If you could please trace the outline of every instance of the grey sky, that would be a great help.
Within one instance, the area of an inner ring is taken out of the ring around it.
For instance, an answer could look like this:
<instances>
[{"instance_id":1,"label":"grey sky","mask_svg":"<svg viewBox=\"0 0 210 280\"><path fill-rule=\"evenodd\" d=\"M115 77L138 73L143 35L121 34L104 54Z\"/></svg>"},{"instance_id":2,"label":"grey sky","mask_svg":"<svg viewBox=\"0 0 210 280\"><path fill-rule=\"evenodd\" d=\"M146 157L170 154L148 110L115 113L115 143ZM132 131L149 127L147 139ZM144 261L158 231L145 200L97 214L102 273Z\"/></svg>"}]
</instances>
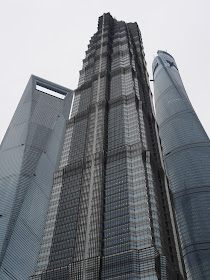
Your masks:
<instances>
[{"instance_id":1,"label":"grey sky","mask_svg":"<svg viewBox=\"0 0 210 280\"><path fill-rule=\"evenodd\" d=\"M206 131L210 136L210 123L209 119L210 113L209 67L210 63L210 39L209 35L210 21L209 13L210 9L210 0L156 0L148 1L136 0L132 1L106 0L73 1L69 0L22 0L16 1L9 0L1 2L0 19L0 32L1 36L0 53L0 83L1 87L0 120L0 142L4 135L26 85L31 74L33 74L72 89L77 87L79 75L90 38L97 30L98 17L105 12L109 12L119 20L123 20L127 22L137 22L142 33L143 41L150 78L152 78L151 64L158 49L168 51L176 60L183 81L189 97Z\"/></svg>"}]
</instances>

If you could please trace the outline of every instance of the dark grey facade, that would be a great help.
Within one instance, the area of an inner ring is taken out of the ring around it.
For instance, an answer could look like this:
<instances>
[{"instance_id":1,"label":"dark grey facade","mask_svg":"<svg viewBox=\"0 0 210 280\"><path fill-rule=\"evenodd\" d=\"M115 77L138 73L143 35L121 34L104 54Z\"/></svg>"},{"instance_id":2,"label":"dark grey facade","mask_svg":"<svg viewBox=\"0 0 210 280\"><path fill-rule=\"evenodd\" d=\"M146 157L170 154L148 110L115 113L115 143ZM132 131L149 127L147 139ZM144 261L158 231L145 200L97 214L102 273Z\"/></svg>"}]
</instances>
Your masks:
<instances>
[{"instance_id":1,"label":"dark grey facade","mask_svg":"<svg viewBox=\"0 0 210 280\"><path fill-rule=\"evenodd\" d=\"M181 244L187 275L187 279L200 280L205 280L210 279L210 186L210 142L190 102L183 85L177 66L173 57L169 54L163 51L158 51L158 55L153 62L155 101L157 120L159 127L159 132L163 149L163 156L169 181L170 188L172 193Z\"/></svg>"},{"instance_id":2,"label":"dark grey facade","mask_svg":"<svg viewBox=\"0 0 210 280\"><path fill-rule=\"evenodd\" d=\"M59 161L65 132L66 124L69 114L73 93L72 91L32 75L29 81L10 124L0 147L0 252L0 280L24 280L34 273L40 248L44 228L53 181L53 174L58 168ZM37 90L38 86L58 92L64 99L58 98Z\"/></svg>"},{"instance_id":3,"label":"dark grey facade","mask_svg":"<svg viewBox=\"0 0 210 280\"><path fill-rule=\"evenodd\" d=\"M104 14L98 20L98 30L91 39L83 64L83 68L80 72L79 86L75 92L75 96L71 119L68 121L59 171L54 174L54 184L42 243L35 275L31 279L87 280L108 279L116 280L125 279L183 279L183 273L181 258L178 252L179 248L164 170L161 161L157 128L152 105L152 96L149 86L145 60L140 31L136 23L127 23L115 20L110 14Z\"/></svg>"}]
</instances>

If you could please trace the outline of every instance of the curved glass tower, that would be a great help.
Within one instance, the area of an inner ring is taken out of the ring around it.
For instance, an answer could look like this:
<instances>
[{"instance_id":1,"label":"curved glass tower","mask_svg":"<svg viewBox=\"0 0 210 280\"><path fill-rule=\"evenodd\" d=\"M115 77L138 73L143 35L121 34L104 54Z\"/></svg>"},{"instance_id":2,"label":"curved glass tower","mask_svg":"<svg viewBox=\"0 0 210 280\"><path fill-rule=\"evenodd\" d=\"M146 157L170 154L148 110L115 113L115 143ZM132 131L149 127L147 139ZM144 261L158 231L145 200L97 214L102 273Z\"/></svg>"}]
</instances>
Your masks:
<instances>
[{"instance_id":1,"label":"curved glass tower","mask_svg":"<svg viewBox=\"0 0 210 280\"><path fill-rule=\"evenodd\" d=\"M190 102L183 85L177 66L173 57L169 54L163 51L158 51L158 55L153 62L154 87L156 112L163 152L163 156L169 181L170 188L172 192L173 199L183 255L188 279L199 280L210 279L210 203L210 141L201 124Z\"/></svg>"}]
</instances>

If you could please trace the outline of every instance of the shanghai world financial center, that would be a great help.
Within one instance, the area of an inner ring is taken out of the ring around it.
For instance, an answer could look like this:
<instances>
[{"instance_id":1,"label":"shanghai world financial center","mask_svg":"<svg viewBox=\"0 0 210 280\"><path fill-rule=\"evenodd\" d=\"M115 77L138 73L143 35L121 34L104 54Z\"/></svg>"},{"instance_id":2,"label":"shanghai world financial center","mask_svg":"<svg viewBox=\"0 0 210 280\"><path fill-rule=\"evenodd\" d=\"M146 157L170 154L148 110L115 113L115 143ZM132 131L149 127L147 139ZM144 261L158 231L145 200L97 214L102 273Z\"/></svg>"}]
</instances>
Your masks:
<instances>
[{"instance_id":1,"label":"shanghai world financial center","mask_svg":"<svg viewBox=\"0 0 210 280\"><path fill-rule=\"evenodd\" d=\"M98 30L90 40L80 75L78 87L74 93L74 100L70 118L66 123L66 128L59 165L54 173L51 194L48 198L48 208L45 212L46 220L39 243L39 249L31 260L29 251L28 258L32 268L29 274L25 274L24 278L19 278L11 271L0 274L2 279L61 280L114 280L129 279L135 280L142 279L147 280L164 279L175 280L187 279L176 218L172 194L165 171L159 134L152 102L152 94L150 89L141 35L137 24L118 21L108 13L100 17L98 21ZM10 239L4 250L6 253ZM188 278L192 279L209 279L207 278ZM7 278L10 274L14 278ZM3 258L2 265L6 263Z\"/></svg>"}]
</instances>

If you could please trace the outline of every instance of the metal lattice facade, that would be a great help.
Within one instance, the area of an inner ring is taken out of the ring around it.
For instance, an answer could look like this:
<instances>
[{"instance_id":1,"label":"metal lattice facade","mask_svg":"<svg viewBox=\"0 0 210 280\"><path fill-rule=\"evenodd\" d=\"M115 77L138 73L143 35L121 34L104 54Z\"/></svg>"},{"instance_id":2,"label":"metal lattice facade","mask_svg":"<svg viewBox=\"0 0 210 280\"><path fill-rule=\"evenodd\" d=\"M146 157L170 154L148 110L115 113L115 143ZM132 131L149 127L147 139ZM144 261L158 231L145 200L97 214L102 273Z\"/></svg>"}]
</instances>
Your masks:
<instances>
[{"instance_id":1,"label":"metal lattice facade","mask_svg":"<svg viewBox=\"0 0 210 280\"><path fill-rule=\"evenodd\" d=\"M177 66L173 57L169 54L162 51L158 51L158 55L153 62L154 86L157 118L160 136L163 149L163 155L170 186L173 195L173 199L183 255L187 274L187 279L200 280L205 280L210 279L210 225L209 221L210 183L210 142L190 102L183 85Z\"/></svg>"},{"instance_id":2,"label":"metal lattice facade","mask_svg":"<svg viewBox=\"0 0 210 280\"><path fill-rule=\"evenodd\" d=\"M36 273L31 279L51 280L56 279L62 280L133 279L183 279L178 267L182 268L180 258L178 264L176 248L179 249L175 226L171 221L172 213L167 186L159 152L159 144L156 132L157 128L154 116L143 49L141 35L136 23L127 23L115 20L110 14L105 14L99 19L97 32L91 39L83 64L83 68L80 73L79 85L75 93L74 103L71 118L68 122L60 164L60 170L54 174L54 183L43 240L39 257Z\"/></svg>"},{"instance_id":3,"label":"metal lattice facade","mask_svg":"<svg viewBox=\"0 0 210 280\"><path fill-rule=\"evenodd\" d=\"M40 248L52 188L53 178L53 174L58 168L65 132L66 124L69 114L73 93L72 91L37 77L31 76L4 138L1 145L0 152L0 211L1 215L0 220L0 280L9 280L13 279L24 280L34 273ZM63 100L37 90L37 85L52 89L65 96Z\"/></svg>"}]
</instances>

